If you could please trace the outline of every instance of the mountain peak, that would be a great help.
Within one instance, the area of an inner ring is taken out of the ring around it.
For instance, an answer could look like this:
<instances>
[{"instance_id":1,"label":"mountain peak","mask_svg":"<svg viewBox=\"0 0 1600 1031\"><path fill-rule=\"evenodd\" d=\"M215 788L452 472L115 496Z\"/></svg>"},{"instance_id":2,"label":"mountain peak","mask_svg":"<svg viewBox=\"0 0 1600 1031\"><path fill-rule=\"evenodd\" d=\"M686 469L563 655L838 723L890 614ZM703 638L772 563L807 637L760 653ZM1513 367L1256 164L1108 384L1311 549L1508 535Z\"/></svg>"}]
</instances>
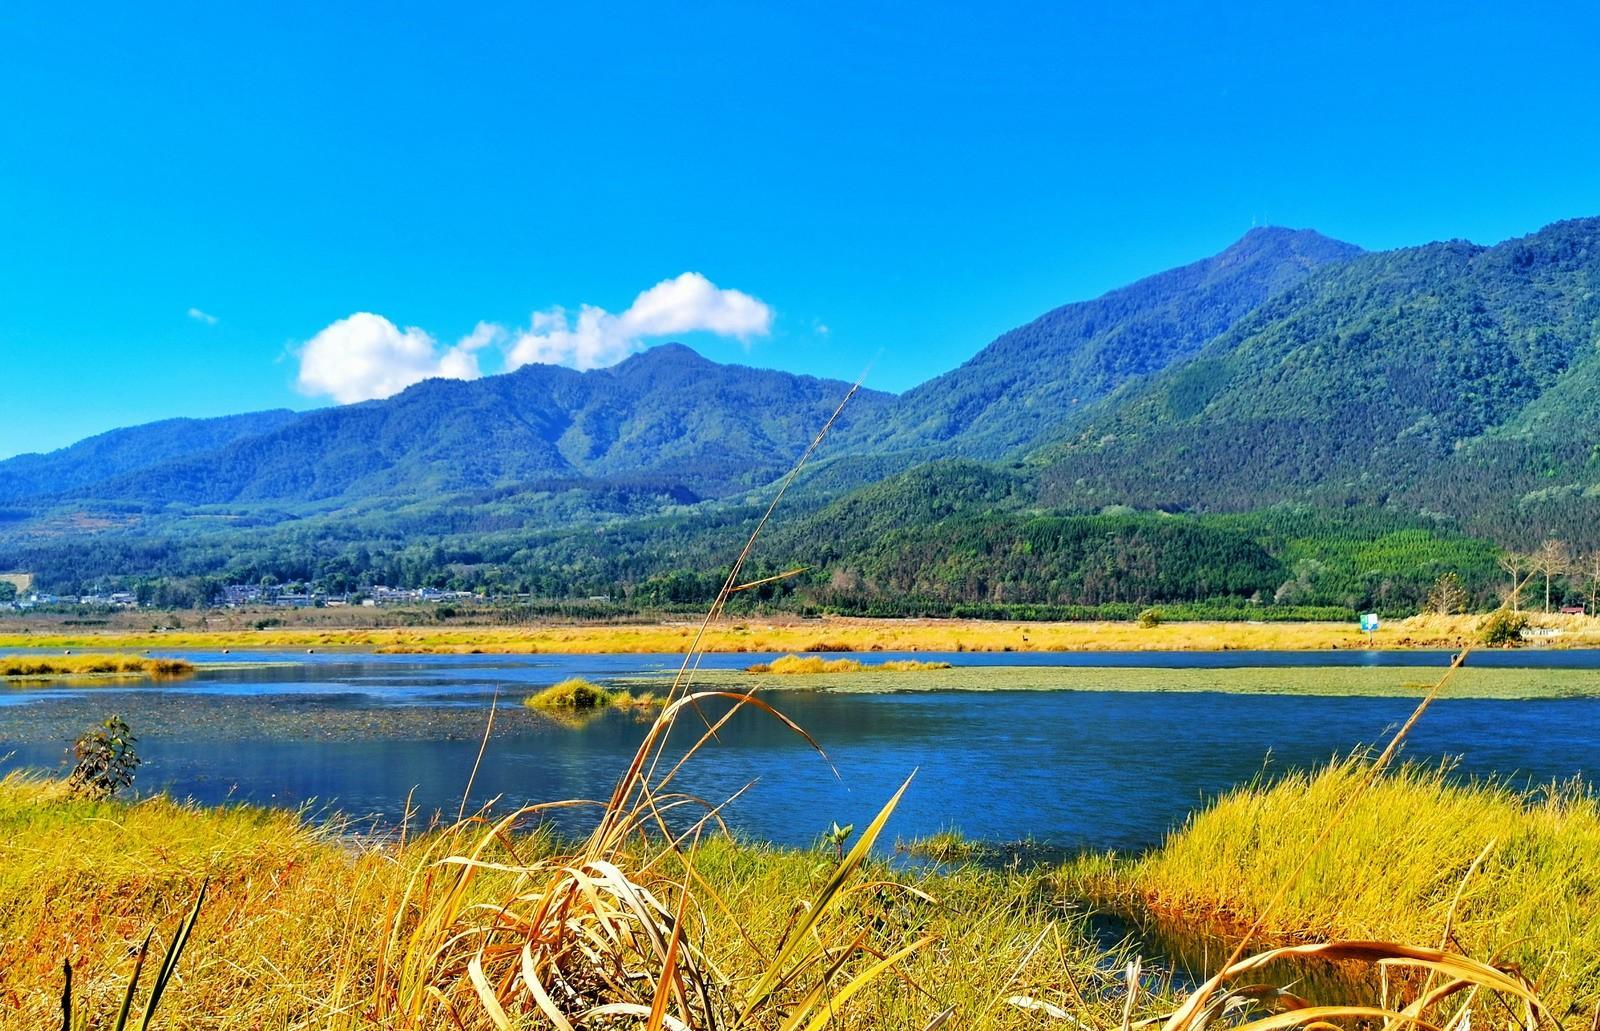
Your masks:
<instances>
[{"instance_id":1,"label":"mountain peak","mask_svg":"<svg viewBox=\"0 0 1600 1031\"><path fill-rule=\"evenodd\" d=\"M1218 255L1219 259L1246 257L1274 257L1297 256L1323 261L1351 257L1363 252L1359 246L1329 237L1313 229L1297 229L1280 226L1257 226L1251 228L1238 240Z\"/></svg>"},{"instance_id":2,"label":"mountain peak","mask_svg":"<svg viewBox=\"0 0 1600 1031\"><path fill-rule=\"evenodd\" d=\"M653 346L643 351L631 355L613 367L615 371L621 372L666 367L681 368L715 364L686 345L676 342L669 342Z\"/></svg>"}]
</instances>

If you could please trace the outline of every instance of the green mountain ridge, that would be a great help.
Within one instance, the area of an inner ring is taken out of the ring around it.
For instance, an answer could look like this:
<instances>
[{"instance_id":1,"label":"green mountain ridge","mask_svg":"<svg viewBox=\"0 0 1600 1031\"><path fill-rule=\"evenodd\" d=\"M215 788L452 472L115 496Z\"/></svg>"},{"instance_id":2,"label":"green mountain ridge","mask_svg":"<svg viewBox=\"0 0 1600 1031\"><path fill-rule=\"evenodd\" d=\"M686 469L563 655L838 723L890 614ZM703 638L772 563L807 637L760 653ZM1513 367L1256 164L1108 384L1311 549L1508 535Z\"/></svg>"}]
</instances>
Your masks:
<instances>
[{"instance_id":1,"label":"green mountain ridge","mask_svg":"<svg viewBox=\"0 0 1600 1031\"><path fill-rule=\"evenodd\" d=\"M1598 481L1591 455L1600 435L1586 383L1595 380L1594 354L1600 343L1600 219L1561 222L1535 234L1488 248L1457 242L1366 255L1316 271L1301 284L1266 302L1185 362L1128 387L1071 439L1034 453L1046 503L1081 510L1112 503L1167 509L1243 511L1290 500L1335 507L1368 506L1446 514L1486 534L1524 543L1556 528L1536 504L1519 506L1517 484L1586 489Z\"/></svg>"},{"instance_id":2,"label":"green mountain ridge","mask_svg":"<svg viewBox=\"0 0 1600 1031\"><path fill-rule=\"evenodd\" d=\"M841 446L864 450L897 450L938 445L943 456L995 458L1060 436L1096 402L1127 382L1182 361L1257 305L1299 282L1321 265L1354 257L1361 249L1308 230L1257 228L1215 256L1147 278L1093 300L1065 305L997 338L964 365L902 394L886 418L845 439Z\"/></svg>"},{"instance_id":3,"label":"green mountain ridge","mask_svg":"<svg viewBox=\"0 0 1600 1031\"><path fill-rule=\"evenodd\" d=\"M1217 256L1054 311L997 339L964 365L900 396L861 391L770 527L758 564L767 573L804 565L807 572L742 600L860 611L1066 614L1098 606L1207 605L1262 615L1416 607L1441 573L1457 572L1479 605L1501 587L1495 544L1525 548L1550 533L1583 550L1600 544L1600 218L1564 222L1490 248L1457 241L1371 254L1305 230L1257 229ZM164 597L200 598L213 582L275 576L350 588L364 582L452 585L556 597L609 596L635 605L705 602L781 476L849 388L843 383L715 364L680 346L662 346L589 374L542 366L470 383L427 381L389 400L314 412L201 451L34 496L0 497L0 567L34 569L45 583L180 583Z\"/></svg>"},{"instance_id":4,"label":"green mountain ridge","mask_svg":"<svg viewBox=\"0 0 1600 1031\"><path fill-rule=\"evenodd\" d=\"M584 372L541 364L476 381L428 380L389 399L314 411L258 434L238 437L223 446L63 490L67 501L200 506L310 505L324 509L380 497L401 499L555 479L604 481L634 476L669 482L671 488L716 496L768 482L787 468L849 389L846 383L710 362L681 345L663 345L607 369ZM861 390L841 421L869 418L888 401L888 395Z\"/></svg>"},{"instance_id":5,"label":"green mountain ridge","mask_svg":"<svg viewBox=\"0 0 1600 1031\"><path fill-rule=\"evenodd\" d=\"M238 440L275 430L299 418L300 414L284 409L206 419L177 418L99 434L47 454L30 453L0 461L0 502L55 494L126 475L199 452L222 448Z\"/></svg>"}]
</instances>

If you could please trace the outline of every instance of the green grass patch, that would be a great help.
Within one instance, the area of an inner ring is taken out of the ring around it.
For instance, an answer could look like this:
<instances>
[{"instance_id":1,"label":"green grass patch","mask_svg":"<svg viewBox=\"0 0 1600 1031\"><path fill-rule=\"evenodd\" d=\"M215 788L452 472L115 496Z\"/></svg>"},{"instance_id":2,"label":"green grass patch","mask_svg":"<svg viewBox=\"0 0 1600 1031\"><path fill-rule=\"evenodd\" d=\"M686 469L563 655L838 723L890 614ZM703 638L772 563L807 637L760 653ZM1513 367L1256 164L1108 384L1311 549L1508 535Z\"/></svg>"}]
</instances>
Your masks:
<instances>
[{"instance_id":1,"label":"green grass patch","mask_svg":"<svg viewBox=\"0 0 1600 1031\"><path fill-rule=\"evenodd\" d=\"M1422 696L1442 671L1442 667L1255 667L1166 669L1119 667L955 666L904 671L885 664L838 672L813 672L803 677L760 671L701 670L696 682L707 687L748 689L753 675L762 675L762 686L858 693L937 691L1101 691L1158 693L1215 692L1234 694L1416 698ZM1600 697L1600 670L1467 667L1452 679L1448 697L1510 700ZM657 685L665 682L664 674L619 679L620 684Z\"/></svg>"},{"instance_id":2,"label":"green grass patch","mask_svg":"<svg viewBox=\"0 0 1600 1031\"><path fill-rule=\"evenodd\" d=\"M631 693L626 690L611 690L580 677L574 677L562 681L524 698L523 705L530 709L565 714L595 713L607 709L653 710L660 707L664 700L651 692Z\"/></svg>"}]
</instances>

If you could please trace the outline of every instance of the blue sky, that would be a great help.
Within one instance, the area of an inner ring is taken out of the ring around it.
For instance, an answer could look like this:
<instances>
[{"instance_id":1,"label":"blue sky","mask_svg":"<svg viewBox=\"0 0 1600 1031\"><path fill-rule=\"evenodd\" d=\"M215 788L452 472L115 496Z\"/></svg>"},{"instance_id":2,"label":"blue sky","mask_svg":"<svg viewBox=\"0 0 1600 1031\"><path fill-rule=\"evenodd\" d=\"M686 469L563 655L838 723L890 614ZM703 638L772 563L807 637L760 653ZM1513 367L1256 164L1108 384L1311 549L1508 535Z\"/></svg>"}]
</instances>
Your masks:
<instances>
[{"instance_id":1,"label":"blue sky","mask_svg":"<svg viewBox=\"0 0 1600 1031\"><path fill-rule=\"evenodd\" d=\"M0 455L51 448L108 428L165 417L327 404L392 388L431 369L485 374L534 357L599 362L672 335L719 359L853 379L870 362L869 385L898 391L959 363L996 334L1050 308L1221 249L1257 222L1310 227L1376 249L1460 236L1488 244L1564 217L1600 214L1600 15L1586 5L1009 5L371 5L61 5L12 0L0 15L0 349L7 386Z\"/></svg>"}]
</instances>

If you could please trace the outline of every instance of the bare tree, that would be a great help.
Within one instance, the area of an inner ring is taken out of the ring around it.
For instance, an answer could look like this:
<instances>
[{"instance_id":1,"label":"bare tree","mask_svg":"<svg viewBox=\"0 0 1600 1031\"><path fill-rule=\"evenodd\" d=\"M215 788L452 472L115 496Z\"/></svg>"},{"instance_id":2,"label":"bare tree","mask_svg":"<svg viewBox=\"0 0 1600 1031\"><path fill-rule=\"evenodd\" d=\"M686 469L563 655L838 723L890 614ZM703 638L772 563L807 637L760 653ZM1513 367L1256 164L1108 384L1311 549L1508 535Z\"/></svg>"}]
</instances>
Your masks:
<instances>
[{"instance_id":1,"label":"bare tree","mask_svg":"<svg viewBox=\"0 0 1600 1031\"><path fill-rule=\"evenodd\" d=\"M1465 610L1469 599L1468 594L1459 576L1453 572L1448 572L1440 576L1429 592L1424 605L1428 611L1444 615L1451 615Z\"/></svg>"},{"instance_id":2,"label":"bare tree","mask_svg":"<svg viewBox=\"0 0 1600 1031\"><path fill-rule=\"evenodd\" d=\"M1497 561L1500 569L1508 574L1510 578L1510 590L1508 596L1513 612L1519 611L1520 588L1524 570L1528 567L1528 557L1517 553L1508 551L1499 556Z\"/></svg>"},{"instance_id":3,"label":"bare tree","mask_svg":"<svg viewBox=\"0 0 1600 1031\"><path fill-rule=\"evenodd\" d=\"M1589 594L1589 615L1594 616L1600 616L1600 551L1594 551L1585 557L1582 568Z\"/></svg>"},{"instance_id":4,"label":"bare tree","mask_svg":"<svg viewBox=\"0 0 1600 1031\"><path fill-rule=\"evenodd\" d=\"M1552 581L1556 576L1563 575L1571 569L1572 562L1569 550L1564 543L1553 539L1547 539L1531 557L1530 565L1533 572L1543 576L1545 585L1544 611L1549 614L1551 606Z\"/></svg>"}]
</instances>

